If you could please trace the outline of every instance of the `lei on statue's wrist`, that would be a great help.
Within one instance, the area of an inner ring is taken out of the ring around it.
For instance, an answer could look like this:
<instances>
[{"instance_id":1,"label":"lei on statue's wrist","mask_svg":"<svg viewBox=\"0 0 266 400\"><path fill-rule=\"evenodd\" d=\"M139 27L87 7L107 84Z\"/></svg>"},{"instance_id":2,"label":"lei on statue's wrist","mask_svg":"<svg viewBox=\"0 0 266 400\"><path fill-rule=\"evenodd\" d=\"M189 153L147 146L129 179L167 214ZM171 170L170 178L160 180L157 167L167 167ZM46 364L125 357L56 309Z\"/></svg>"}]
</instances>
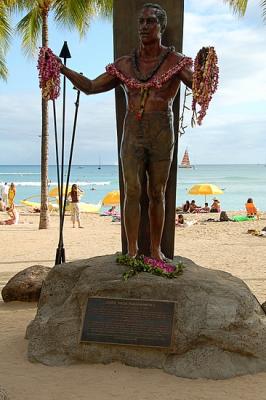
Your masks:
<instances>
[{"instance_id":1,"label":"lei on statue's wrist","mask_svg":"<svg viewBox=\"0 0 266 400\"><path fill-rule=\"evenodd\" d=\"M47 47L41 47L39 52L38 63L37 67L39 71L39 86L42 91L42 95L43 99L48 100L55 100L59 96L60 92L60 72L62 65L52 51L52 50Z\"/></svg>"},{"instance_id":2,"label":"lei on statue's wrist","mask_svg":"<svg viewBox=\"0 0 266 400\"><path fill-rule=\"evenodd\" d=\"M200 126L203 119L206 114L208 107L213 95L216 91L218 86L219 75L218 60L214 47L203 47L198 53L195 59L194 64L194 69L192 87L193 100L192 101L192 126L196 124L196 121ZM198 113L196 108L197 104L201 107Z\"/></svg>"}]
</instances>

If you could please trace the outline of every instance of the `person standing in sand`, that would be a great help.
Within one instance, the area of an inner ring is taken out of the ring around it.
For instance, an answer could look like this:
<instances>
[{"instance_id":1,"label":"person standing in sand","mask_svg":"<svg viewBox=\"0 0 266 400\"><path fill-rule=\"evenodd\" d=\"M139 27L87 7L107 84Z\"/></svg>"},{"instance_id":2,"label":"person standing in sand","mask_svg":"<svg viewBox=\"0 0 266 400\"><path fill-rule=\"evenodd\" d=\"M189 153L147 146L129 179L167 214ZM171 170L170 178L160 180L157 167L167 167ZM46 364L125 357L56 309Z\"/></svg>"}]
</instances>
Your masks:
<instances>
[{"instance_id":1,"label":"person standing in sand","mask_svg":"<svg viewBox=\"0 0 266 400\"><path fill-rule=\"evenodd\" d=\"M166 47L161 44L161 38L167 23L167 16L165 10L158 4L148 3L143 5L138 17L139 47L131 54L120 58L106 67L106 72L93 80L87 78L61 64L61 72L80 90L87 94L93 94L105 92L122 85L126 96L127 110L124 122L124 129L120 153L125 190L124 217L128 256L135 258L138 254L138 237L141 211L140 207L141 185L142 176L147 173L148 179L149 214L151 238L150 257L164 261L165 258L161 251L161 242L165 218L165 192L173 156L175 136L174 135L172 106L179 89L181 81L192 89L192 60L177 52L172 47Z\"/></svg>"},{"instance_id":2,"label":"person standing in sand","mask_svg":"<svg viewBox=\"0 0 266 400\"><path fill-rule=\"evenodd\" d=\"M9 186L7 182L5 182L2 186L1 191L1 195L3 200L6 206L8 203L8 196Z\"/></svg>"},{"instance_id":3,"label":"person standing in sand","mask_svg":"<svg viewBox=\"0 0 266 400\"><path fill-rule=\"evenodd\" d=\"M80 189L77 185L78 184L73 184L71 188L71 190L68 194L68 199L70 200L71 204L71 219L73 224L73 228L75 228L75 226L76 220L79 228L84 228L81 226L80 217L80 213L79 204L81 193L83 193L83 190Z\"/></svg>"},{"instance_id":4,"label":"person standing in sand","mask_svg":"<svg viewBox=\"0 0 266 400\"><path fill-rule=\"evenodd\" d=\"M8 192L8 202L10 208L14 203L14 201L16 194L16 188L14 183L12 182L10 185Z\"/></svg>"}]
</instances>

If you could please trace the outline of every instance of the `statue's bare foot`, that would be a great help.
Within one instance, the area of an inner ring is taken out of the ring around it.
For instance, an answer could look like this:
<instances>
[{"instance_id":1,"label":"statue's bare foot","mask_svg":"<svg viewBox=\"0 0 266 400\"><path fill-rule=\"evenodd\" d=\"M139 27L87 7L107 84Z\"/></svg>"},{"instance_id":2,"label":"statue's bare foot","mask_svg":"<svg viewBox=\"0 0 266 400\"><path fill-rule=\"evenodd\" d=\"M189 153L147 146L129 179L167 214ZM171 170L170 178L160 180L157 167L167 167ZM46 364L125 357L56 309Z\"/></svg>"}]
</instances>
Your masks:
<instances>
[{"instance_id":1,"label":"statue's bare foot","mask_svg":"<svg viewBox=\"0 0 266 400\"><path fill-rule=\"evenodd\" d=\"M171 263L172 261L173 260L169 259L159 250L160 251L152 251L151 254L151 258L158 260L163 261L167 263Z\"/></svg>"},{"instance_id":2,"label":"statue's bare foot","mask_svg":"<svg viewBox=\"0 0 266 400\"><path fill-rule=\"evenodd\" d=\"M151 252L151 258L162 261L164 261L164 256L162 252L158 250L155 250Z\"/></svg>"},{"instance_id":3,"label":"statue's bare foot","mask_svg":"<svg viewBox=\"0 0 266 400\"><path fill-rule=\"evenodd\" d=\"M173 260L168 258L162 253L161 254L164 262L168 263L172 263Z\"/></svg>"},{"instance_id":4,"label":"statue's bare foot","mask_svg":"<svg viewBox=\"0 0 266 400\"><path fill-rule=\"evenodd\" d=\"M134 259L137 258L137 254L133 254L127 253L127 255L126 253L127 257Z\"/></svg>"}]
</instances>

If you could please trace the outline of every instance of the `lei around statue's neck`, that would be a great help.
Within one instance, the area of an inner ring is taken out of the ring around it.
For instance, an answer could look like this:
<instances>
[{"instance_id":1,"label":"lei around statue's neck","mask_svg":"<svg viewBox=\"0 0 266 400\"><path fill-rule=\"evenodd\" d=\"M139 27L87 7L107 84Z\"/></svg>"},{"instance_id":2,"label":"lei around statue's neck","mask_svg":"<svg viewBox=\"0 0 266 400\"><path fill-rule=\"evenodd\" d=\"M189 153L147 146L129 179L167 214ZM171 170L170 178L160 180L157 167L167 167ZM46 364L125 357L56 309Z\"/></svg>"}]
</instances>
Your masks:
<instances>
[{"instance_id":1,"label":"lei around statue's neck","mask_svg":"<svg viewBox=\"0 0 266 400\"><path fill-rule=\"evenodd\" d=\"M131 60L132 62L132 67L135 77L141 82L146 82L153 78L160 68L170 52L175 50L171 47L167 47L169 48L163 47L165 48L161 48L159 55L157 55L156 59L156 63L151 70L145 73L142 72L140 68L140 64L141 56L138 50L133 51Z\"/></svg>"}]
</instances>

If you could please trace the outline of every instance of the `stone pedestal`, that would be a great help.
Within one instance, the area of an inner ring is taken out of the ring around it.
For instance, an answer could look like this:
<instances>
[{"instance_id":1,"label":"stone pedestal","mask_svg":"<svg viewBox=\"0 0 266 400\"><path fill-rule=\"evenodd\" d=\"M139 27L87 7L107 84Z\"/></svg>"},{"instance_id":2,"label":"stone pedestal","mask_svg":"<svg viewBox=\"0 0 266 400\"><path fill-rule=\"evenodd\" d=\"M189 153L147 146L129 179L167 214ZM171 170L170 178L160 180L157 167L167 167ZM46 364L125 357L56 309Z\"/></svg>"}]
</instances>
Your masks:
<instances>
[{"instance_id":1,"label":"stone pedestal","mask_svg":"<svg viewBox=\"0 0 266 400\"><path fill-rule=\"evenodd\" d=\"M117 361L133 366L142 367L159 368L168 373L187 378L199 378L222 379L244 374L266 371L266 316L258 301L243 281L225 272L206 269L196 265L190 260L178 257L173 261L185 263L185 269L182 275L172 280L145 273L141 273L125 282L122 278L122 274L128 268L115 263L115 255L108 255L56 266L50 272L43 286L36 316L28 327L26 336L29 340L28 355L30 361L43 363L49 365L59 365L80 362L105 364ZM169 301L175 303L173 335L174 350L113 344L81 343L80 338L82 327L82 321L86 306L89 297L101 297Z\"/></svg>"}]
</instances>

